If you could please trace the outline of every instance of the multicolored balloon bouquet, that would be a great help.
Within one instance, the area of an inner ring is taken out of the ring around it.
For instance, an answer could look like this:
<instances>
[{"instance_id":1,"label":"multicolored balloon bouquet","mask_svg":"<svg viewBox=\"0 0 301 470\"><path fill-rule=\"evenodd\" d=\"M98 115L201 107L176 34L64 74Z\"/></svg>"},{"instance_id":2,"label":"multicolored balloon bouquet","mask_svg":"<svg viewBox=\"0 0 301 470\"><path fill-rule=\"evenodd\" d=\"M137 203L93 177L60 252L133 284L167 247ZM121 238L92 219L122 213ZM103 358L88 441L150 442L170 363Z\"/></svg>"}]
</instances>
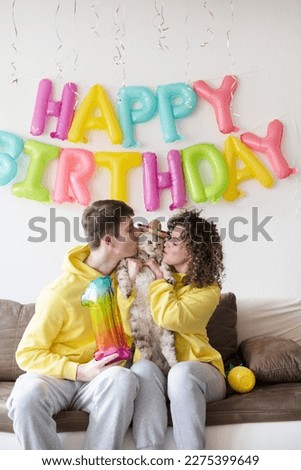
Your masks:
<instances>
[{"instance_id":1,"label":"multicolored balloon bouquet","mask_svg":"<svg viewBox=\"0 0 301 470\"><path fill-rule=\"evenodd\" d=\"M121 319L113 292L111 280L109 276L103 276L92 281L88 286L82 296L82 305L90 307L91 319L96 338L97 351L93 354L97 361L103 358L117 353L118 355L111 363L129 359L131 354L131 351L127 343Z\"/></svg>"}]
</instances>

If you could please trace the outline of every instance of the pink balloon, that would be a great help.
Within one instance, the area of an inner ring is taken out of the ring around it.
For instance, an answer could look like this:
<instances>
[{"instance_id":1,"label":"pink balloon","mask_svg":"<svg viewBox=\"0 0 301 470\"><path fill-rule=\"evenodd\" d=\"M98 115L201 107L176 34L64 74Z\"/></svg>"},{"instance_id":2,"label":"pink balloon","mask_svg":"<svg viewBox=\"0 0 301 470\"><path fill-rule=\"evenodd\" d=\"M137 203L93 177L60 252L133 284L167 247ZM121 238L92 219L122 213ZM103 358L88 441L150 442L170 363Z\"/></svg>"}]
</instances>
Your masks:
<instances>
[{"instance_id":1,"label":"pink balloon","mask_svg":"<svg viewBox=\"0 0 301 470\"><path fill-rule=\"evenodd\" d=\"M74 111L77 87L74 83L66 83L63 89L61 101L55 101L51 100L52 84L51 80L47 79L42 79L39 84L30 131L33 136L41 135L44 131L46 123L46 119L50 116L58 117L56 131L49 134L53 138L57 138L62 140L66 140L72 122Z\"/></svg>"},{"instance_id":2,"label":"pink balloon","mask_svg":"<svg viewBox=\"0 0 301 470\"><path fill-rule=\"evenodd\" d=\"M143 177L144 199L145 208L149 211L156 211L160 206L160 190L170 188L172 196L172 203L169 207L170 210L183 207L186 203L185 190L185 186L180 153L176 150L172 150L168 152L168 162L169 172L158 172L157 162L157 158L156 154L149 152L143 153Z\"/></svg>"},{"instance_id":3,"label":"pink balloon","mask_svg":"<svg viewBox=\"0 0 301 470\"><path fill-rule=\"evenodd\" d=\"M95 163L93 153L85 150L68 148L62 150L58 163L53 197L53 201L60 203L77 201L78 203L87 206L90 202L90 194L86 184L95 170ZM73 193L74 197L69 195L69 186Z\"/></svg>"},{"instance_id":4,"label":"pink balloon","mask_svg":"<svg viewBox=\"0 0 301 470\"><path fill-rule=\"evenodd\" d=\"M241 135L241 141L253 150L264 154L268 157L275 172L275 173L279 179L283 179L298 171L296 168L290 168L281 150L281 144L283 133L283 124L278 120L274 120L268 124L267 136L263 138L259 137L252 133L245 133Z\"/></svg>"},{"instance_id":5,"label":"pink balloon","mask_svg":"<svg viewBox=\"0 0 301 470\"><path fill-rule=\"evenodd\" d=\"M227 134L240 129L234 126L232 120L230 109L230 103L235 91L237 87L237 78L231 75L229 75L224 77L222 84L218 89L211 88L206 82L201 80L194 82L193 88L199 97L203 98L213 106L217 122L220 132Z\"/></svg>"}]
</instances>

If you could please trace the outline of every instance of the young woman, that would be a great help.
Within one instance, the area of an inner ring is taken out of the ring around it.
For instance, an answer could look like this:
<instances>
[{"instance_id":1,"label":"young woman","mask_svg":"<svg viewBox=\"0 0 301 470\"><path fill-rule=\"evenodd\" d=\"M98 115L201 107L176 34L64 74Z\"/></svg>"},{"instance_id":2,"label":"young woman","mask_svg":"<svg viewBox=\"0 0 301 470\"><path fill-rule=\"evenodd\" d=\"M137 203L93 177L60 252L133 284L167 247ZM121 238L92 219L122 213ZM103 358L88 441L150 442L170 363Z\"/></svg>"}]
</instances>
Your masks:
<instances>
[{"instance_id":1,"label":"young woman","mask_svg":"<svg viewBox=\"0 0 301 470\"><path fill-rule=\"evenodd\" d=\"M219 301L223 269L223 254L219 235L215 224L202 218L196 210L186 210L171 218L168 222L169 237L165 243L163 261L174 268L175 285L171 285L164 280L158 264L153 259L146 263L154 273L156 279L151 284L149 293L153 318L158 325L174 332L176 352L178 363L170 369L167 379L153 363L143 360L136 362L131 369L140 381L140 395L136 400L133 421L133 433L136 438L143 429L144 436L147 426L149 435L148 447L160 448L165 434L167 424L166 391L169 399L175 441L178 449L203 449L205 445L205 431L206 403L224 398L226 391L224 367L220 353L209 344L206 330L206 326ZM153 404L147 408L153 410L149 416L145 415L146 404L143 399L143 389L148 400L150 387L152 391L151 398ZM133 278L139 267L133 259L132 272Z\"/></svg>"}]
</instances>

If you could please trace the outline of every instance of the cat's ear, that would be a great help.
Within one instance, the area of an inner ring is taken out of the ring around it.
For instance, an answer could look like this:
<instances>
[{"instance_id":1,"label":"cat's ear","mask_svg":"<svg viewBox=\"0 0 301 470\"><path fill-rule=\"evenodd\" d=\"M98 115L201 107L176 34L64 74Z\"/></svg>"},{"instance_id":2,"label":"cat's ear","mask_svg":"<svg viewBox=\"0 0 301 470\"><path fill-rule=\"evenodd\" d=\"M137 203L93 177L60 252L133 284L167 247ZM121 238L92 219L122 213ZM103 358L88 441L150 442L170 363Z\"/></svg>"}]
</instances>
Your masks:
<instances>
[{"instance_id":1,"label":"cat's ear","mask_svg":"<svg viewBox=\"0 0 301 470\"><path fill-rule=\"evenodd\" d=\"M149 225L150 229L154 232L160 232L161 230L161 222L159 220L155 219L152 219L154 220L150 221Z\"/></svg>"}]
</instances>

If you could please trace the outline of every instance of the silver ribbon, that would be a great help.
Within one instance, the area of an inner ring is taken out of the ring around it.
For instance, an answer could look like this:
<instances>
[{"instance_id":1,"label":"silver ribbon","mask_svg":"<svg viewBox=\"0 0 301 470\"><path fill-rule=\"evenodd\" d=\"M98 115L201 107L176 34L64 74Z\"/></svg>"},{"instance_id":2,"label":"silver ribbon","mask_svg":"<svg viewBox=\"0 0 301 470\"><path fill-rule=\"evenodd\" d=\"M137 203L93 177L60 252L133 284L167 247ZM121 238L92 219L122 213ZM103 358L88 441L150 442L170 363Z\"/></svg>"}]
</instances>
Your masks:
<instances>
[{"instance_id":1,"label":"silver ribbon","mask_svg":"<svg viewBox=\"0 0 301 470\"><path fill-rule=\"evenodd\" d=\"M18 82L17 72L16 61L16 56L18 52L17 48L16 43L18 36L18 32L16 24L15 15L15 8L16 0L13 0L12 9L12 18L14 30L14 40L11 45L15 58L10 64L12 71L10 77L10 83L13 84L17 84Z\"/></svg>"},{"instance_id":2,"label":"silver ribbon","mask_svg":"<svg viewBox=\"0 0 301 470\"><path fill-rule=\"evenodd\" d=\"M164 53L164 51L169 49L169 48L166 43L164 43L166 39L166 31L168 31L169 27L165 25L164 10L165 0L161 1L161 5L158 9L157 2L157 0L154 1L154 6L156 13L155 22L154 27L158 30L159 36L158 42L158 46Z\"/></svg>"},{"instance_id":3,"label":"silver ribbon","mask_svg":"<svg viewBox=\"0 0 301 470\"><path fill-rule=\"evenodd\" d=\"M211 27L213 24L215 19L213 14L211 10L207 7L207 0L203 1L203 8L208 12L211 17L211 23L206 30L209 36L209 38L202 43L201 42L201 47L205 47L210 43L214 36L214 32L212 31Z\"/></svg>"},{"instance_id":4,"label":"silver ribbon","mask_svg":"<svg viewBox=\"0 0 301 470\"><path fill-rule=\"evenodd\" d=\"M99 38L100 38L100 33L99 35L98 29L100 22L100 16L98 11L99 1L100 0L93 1L95 0L92 0L91 9L95 17L95 23L91 28L92 32Z\"/></svg>"},{"instance_id":5,"label":"silver ribbon","mask_svg":"<svg viewBox=\"0 0 301 470\"><path fill-rule=\"evenodd\" d=\"M189 0L185 0L186 6L186 13L184 22L185 38L186 47L185 48L185 63L184 70L186 78L186 83L189 83L190 79L189 72L188 72L190 64L189 54L190 50L190 44L187 33L187 26L189 15Z\"/></svg>"},{"instance_id":6,"label":"silver ribbon","mask_svg":"<svg viewBox=\"0 0 301 470\"><path fill-rule=\"evenodd\" d=\"M231 52L230 43L230 34L232 30L234 21L234 9L233 0L230 0L231 21L231 26L229 30L228 29L226 33L227 37L227 46L228 54L230 58L231 62L232 70L232 73L235 65L235 59Z\"/></svg>"},{"instance_id":7,"label":"silver ribbon","mask_svg":"<svg viewBox=\"0 0 301 470\"><path fill-rule=\"evenodd\" d=\"M59 79L63 78L62 77L63 67L63 62L59 59L59 55L61 50L63 46L61 38L58 30L57 21L59 12L61 7L61 3L60 0L58 0L58 2L55 14L55 29L57 38L59 42L55 55L55 61L57 70L57 74L56 78Z\"/></svg>"},{"instance_id":8,"label":"silver ribbon","mask_svg":"<svg viewBox=\"0 0 301 470\"><path fill-rule=\"evenodd\" d=\"M125 49L123 41L125 35L124 16L124 7L120 14L120 3L115 12L114 16L115 38L116 48L116 53L113 57L115 64L122 67L122 86L125 87L126 76L125 63L124 54L125 56Z\"/></svg>"}]
</instances>

